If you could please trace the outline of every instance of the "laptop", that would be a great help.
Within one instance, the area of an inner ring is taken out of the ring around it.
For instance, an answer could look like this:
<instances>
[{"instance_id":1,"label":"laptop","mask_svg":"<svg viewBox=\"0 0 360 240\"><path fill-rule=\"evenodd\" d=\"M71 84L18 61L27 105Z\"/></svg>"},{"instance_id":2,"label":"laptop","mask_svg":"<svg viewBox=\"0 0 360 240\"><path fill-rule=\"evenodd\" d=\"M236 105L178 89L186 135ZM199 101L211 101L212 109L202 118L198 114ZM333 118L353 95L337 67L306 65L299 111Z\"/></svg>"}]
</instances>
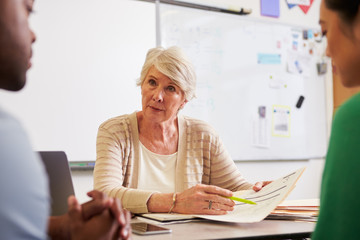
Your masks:
<instances>
[{"instance_id":1,"label":"laptop","mask_svg":"<svg viewBox=\"0 0 360 240\"><path fill-rule=\"evenodd\" d=\"M71 195L75 195L68 161L67 157L65 152L59 151L40 151L39 154L46 169L48 176L50 189L51 203L51 216L56 216L61 215L67 213L68 207L67 202L67 198Z\"/></svg>"}]
</instances>

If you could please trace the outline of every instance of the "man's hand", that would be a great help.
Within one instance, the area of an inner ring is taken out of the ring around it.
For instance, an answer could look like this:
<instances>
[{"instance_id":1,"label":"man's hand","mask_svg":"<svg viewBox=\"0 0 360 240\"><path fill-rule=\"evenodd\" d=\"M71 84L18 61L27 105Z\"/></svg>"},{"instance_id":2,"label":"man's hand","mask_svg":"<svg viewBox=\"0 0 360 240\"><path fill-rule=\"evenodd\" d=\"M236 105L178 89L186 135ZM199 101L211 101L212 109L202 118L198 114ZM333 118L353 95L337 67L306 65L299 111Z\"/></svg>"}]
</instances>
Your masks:
<instances>
[{"instance_id":1,"label":"man's hand","mask_svg":"<svg viewBox=\"0 0 360 240\"><path fill-rule=\"evenodd\" d=\"M69 232L72 240L76 240L83 239L85 240L90 239L118 239L118 229L119 225L115 219L112 215L110 209L106 208L102 211L94 215L87 219L83 218L84 213L82 207L73 195L68 198L68 220Z\"/></svg>"},{"instance_id":2,"label":"man's hand","mask_svg":"<svg viewBox=\"0 0 360 240\"><path fill-rule=\"evenodd\" d=\"M112 216L119 225L117 235L122 239L129 239L131 236L131 229L130 225L131 215L129 211L123 209L121 204L118 199L108 197L106 194L96 190L92 190L86 194L93 199L83 204L82 205L82 215L84 220L88 220L95 216L101 214L104 210L109 210ZM69 207L70 210L70 204Z\"/></svg>"},{"instance_id":3,"label":"man's hand","mask_svg":"<svg viewBox=\"0 0 360 240\"><path fill-rule=\"evenodd\" d=\"M68 199L68 213L61 216L53 216L49 218L49 224L48 233L51 239L113 239L131 239L131 232L130 221L131 217L130 212L123 209L119 200L113 198L107 197L107 195L101 192L95 190L88 193L88 195L93 199L81 205L80 205L74 196L70 196Z\"/></svg>"}]
</instances>

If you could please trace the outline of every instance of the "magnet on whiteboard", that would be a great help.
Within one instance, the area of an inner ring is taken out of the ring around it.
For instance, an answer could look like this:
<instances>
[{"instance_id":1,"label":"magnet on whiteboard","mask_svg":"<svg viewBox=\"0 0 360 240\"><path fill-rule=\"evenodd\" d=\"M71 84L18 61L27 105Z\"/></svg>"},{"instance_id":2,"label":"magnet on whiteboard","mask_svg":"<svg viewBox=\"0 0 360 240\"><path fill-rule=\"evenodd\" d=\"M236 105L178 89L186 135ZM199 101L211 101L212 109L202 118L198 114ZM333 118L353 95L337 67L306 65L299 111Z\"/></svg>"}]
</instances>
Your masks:
<instances>
[{"instance_id":1,"label":"magnet on whiteboard","mask_svg":"<svg viewBox=\"0 0 360 240\"><path fill-rule=\"evenodd\" d=\"M304 96L300 96L296 104L296 107L299 108L301 107L304 100Z\"/></svg>"}]
</instances>

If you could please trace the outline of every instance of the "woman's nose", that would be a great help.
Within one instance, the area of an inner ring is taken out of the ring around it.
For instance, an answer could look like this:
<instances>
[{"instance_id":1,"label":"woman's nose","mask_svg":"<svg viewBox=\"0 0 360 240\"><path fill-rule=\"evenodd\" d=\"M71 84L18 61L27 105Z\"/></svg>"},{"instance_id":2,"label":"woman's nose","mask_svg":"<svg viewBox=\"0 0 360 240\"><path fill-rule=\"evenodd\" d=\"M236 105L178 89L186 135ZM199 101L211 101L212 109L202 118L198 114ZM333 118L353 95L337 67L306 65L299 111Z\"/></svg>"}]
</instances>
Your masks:
<instances>
[{"instance_id":1,"label":"woman's nose","mask_svg":"<svg viewBox=\"0 0 360 240\"><path fill-rule=\"evenodd\" d=\"M163 100L163 91L160 89L158 89L154 91L153 97L153 101L160 102L164 101Z\"/></svg>"}]
</instances>

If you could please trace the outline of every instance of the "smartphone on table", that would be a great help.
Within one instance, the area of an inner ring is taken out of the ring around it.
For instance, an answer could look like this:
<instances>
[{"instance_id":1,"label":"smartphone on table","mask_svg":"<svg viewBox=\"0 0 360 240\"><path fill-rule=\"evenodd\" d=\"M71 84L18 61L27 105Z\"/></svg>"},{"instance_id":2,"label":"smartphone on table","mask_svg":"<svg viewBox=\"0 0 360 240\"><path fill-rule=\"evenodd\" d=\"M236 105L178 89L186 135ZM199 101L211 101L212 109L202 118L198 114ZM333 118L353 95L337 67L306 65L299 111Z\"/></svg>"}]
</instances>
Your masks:
<instances>
[{"instance_id":1,"label":"smartphone on table","mask_svg":"<svg viewBox=\"0 0 360 240\"><path fill-rule=\"evenodd\" d=\"M171 233L172 230L170 229L155 225L143 222L138 222L136 223L131 223L132 231L133 233L141 235L162 234L165 233Z\"/></svg>"}]
</instances>

